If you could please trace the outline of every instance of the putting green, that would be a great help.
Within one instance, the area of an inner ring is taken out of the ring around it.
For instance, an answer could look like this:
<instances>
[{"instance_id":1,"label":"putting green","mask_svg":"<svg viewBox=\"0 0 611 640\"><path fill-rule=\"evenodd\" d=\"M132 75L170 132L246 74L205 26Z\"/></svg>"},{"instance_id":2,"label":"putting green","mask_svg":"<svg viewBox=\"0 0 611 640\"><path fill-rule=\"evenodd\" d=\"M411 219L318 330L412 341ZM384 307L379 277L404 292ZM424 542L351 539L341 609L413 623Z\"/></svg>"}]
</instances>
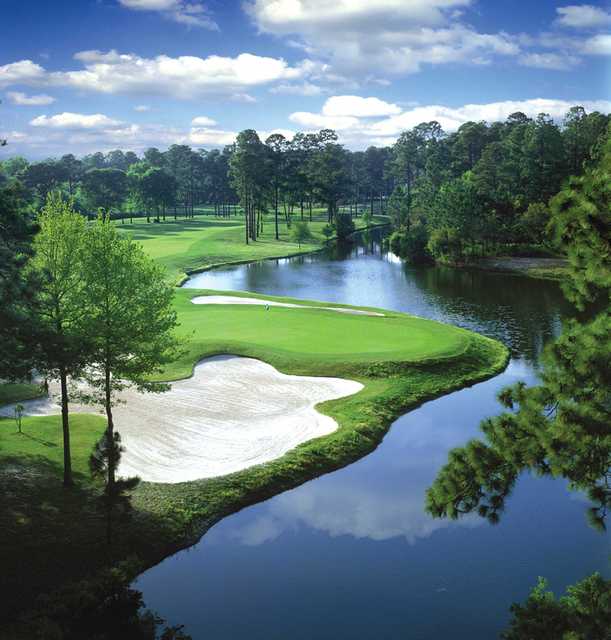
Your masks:
<instances>
[{"instance_id":1,"label":"putting green","mask_svg":"<svg viewBox=\"0 0 611 640\"><path fill-rule=\"evenodd\" d=\"M325 303L234 292L222 292L207 290L181 289L176 292L175 304L180 324L179 333L186 341L186 353L166 369L165 378L178 379L190 375L194 362L205 356L217 353L229 353L259 357L269 362L285 367L296 362L318 363L322 366L333 363L360 364L371 362L395 362L410 363L458 357L468 349L474 337L470 332L451 326L405 314L382 310L383 316L356 315L339 313L335 310L318 308ZM221 304L211 305L191 303L194 297L219 294L296 303L304 306L290 308L273 306L268 309L260 305ZM334 307L357 308L333 304Z\"/></svg>"}]
</instances>

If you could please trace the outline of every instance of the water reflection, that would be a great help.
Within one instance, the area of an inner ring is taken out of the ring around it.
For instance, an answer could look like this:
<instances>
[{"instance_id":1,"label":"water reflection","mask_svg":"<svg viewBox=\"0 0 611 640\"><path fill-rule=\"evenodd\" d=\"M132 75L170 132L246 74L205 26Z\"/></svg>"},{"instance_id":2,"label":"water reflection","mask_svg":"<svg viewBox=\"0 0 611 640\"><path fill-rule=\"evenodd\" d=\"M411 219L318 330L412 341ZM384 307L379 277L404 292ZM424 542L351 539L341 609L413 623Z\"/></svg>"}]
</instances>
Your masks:
<instances>
[{"instance_id":1,"label":"water reflection","mask_svg":"<svg viewBox=\"0 0 611 640\"><path fill-rule=\"evenodd\" d=\"M395 309L468 327L506 341L514 355L506 371L495 378L428 403L397 420L377 451L356 463L234 515L217 524L193 549L175 555L140 577L138 584L148 605L170 620L183 621L194 638L237 639L410 639L465 638L481 640L497 637L507 618L509 602L524 598L539 574L549 576L551 587L559 591L594 570L607 571L608 540L586 526L582 503L561 482L524 476L519 482L500 525L493 527L476 517L455 522L430 519L423 511L424 493L451 449L477 435L480 419L498 412L497 390L520 379L535 381L537 359L544 344L557 333L567 308L556 283L482 272L407 267L370 240L362 245L284 261L270 261L198 275L188 286L251 291Z\"/></svg>"},{"instance_id":2,"label":"water reflection","mask_svg":"<svg viewBox=\"0 0 611 640\"><path fill-rule=\"evenodd\" d=\"M560 332L561 318L571 312L557 283L479 270L457 269L446 267L413 267L403 263L391 253L383 250L379 233L372 233L369 242L330 248L316 254L289 259L266 261L198 274L186 283L185 287L252 291L256 292L395 309L475 330L503 341L515 355L535 364L545 343Z\"/></svg>"}]
</instances>

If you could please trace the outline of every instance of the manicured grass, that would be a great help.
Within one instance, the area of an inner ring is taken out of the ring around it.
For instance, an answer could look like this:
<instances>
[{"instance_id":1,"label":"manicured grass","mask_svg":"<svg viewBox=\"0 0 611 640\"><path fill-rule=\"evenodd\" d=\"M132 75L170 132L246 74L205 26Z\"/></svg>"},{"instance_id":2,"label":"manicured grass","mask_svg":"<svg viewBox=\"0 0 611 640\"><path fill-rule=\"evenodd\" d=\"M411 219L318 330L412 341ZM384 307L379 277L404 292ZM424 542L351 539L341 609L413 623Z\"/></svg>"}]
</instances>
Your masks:
<instances>
[{"instance_id":1,"label":"manicured grass","mask_svg":"<svg viewBox=\"0 0 611 640\"><path fill-rule=\"evenodd\" d=\"M9 404L37 398L43 395L40 385L27 383L5 383L0 385L0 405Z\"/></svg>"},{"instance_id":2,"label":"manicured grass","mask_svg":"<svg viewBox=\"0 0 611 640\"><path fill-rule=\"evenodd\" d=\"M3 578L6 586L0 612L0 619L33 604L34 595L57 587L60 583L89 576L106 564L136 556L145 568L197 540L210 526L228 514L355 461L376 448L394 419L421 402L496 374L505 367L509 352L500 343L466 331L398 313L384 311L386 317L354 316L327 310L228 305L216 307L192 304L189 299L206 291L177 291L176 304L188 353L165 372L164 378L188 375L198 358L217 352L260 357L287 374L340 376L361 381L365 389L353 396L323 403L318 408L338 421L339 428L334 433L302 444L275 461L222 477L178 484L141 483L132 496L136 512L132 520L117 526L111 556L105 547L103 521L95 499L99 492L86 473L88 456L105 423L97 416L74 415L72 419L74 464L79 485L73 491L61 488L60 417L24 419L25 435L17 436L14 421L0 421L0 543L3 553Z\"/></svg>"},{"instance_id":3,"label":"manicured grass","mask_svg":"<svg viewBox=\"0 0 611 640\"><path fill-rule=\"evenodd\" d=\"M122 232L131 234L133 238L141 242L147 252L168 270L169 277L174 281L178 280L186 273L207 268L214 265L249 261L307 253L321 248L326 240L321 231L327 222L325 216L319 216L309 225L313 235L312 242L299 246L289 240L289 231L284 221L279 226L279 240L275 240L273 216L265 216L264 231L256 242L245 243L243 219L239 216L223 219L212 216L199 216L194 219L176 221L168 218L166 222L150 223L139 221L132 224L116 224ZM373 222L377 224L386 223L387 219L383 217L375 217ZM357 227L363 227L362 218L355 220Z\"/></svg>"},{"instance_id":4,"label":"manicured grass","mask_svg":"<svg viewBox=\"0 0 611 640\"><path fill-rule=\"evenodd\" d=\"M185 289L176 291L175 304L180 323L179 332L186 341L186 353L166 369L165 377L173 380L187 377L191 374L193 363L205 356L221 352L247 355L273 361L281 366L291 366L297 361L322 374L339 363L346 365L379 361L414 362L424 359L455 357L468 349L474 334L458 328L409 315L382 310L384 316L351 315L312 307L292 308L239 305L215 305L193 304L191 299L209 293L261 298L310 305L325 305L321 302L304 302L290 298L265 296L243 293Z\"/></svg>"}]
</instances>

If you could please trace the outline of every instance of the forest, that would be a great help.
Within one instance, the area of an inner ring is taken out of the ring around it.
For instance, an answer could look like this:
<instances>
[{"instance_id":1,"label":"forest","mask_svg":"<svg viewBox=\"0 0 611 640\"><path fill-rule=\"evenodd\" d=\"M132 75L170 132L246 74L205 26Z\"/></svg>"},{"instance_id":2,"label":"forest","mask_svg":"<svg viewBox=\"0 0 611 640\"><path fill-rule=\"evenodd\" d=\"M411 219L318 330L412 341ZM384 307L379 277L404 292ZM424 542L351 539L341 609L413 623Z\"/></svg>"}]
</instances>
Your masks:
<instances>
[{"instance_id":1,"label":"forest","mask_svg":"<svg viewBox=\"0 0 611 640\"><path fill-rule=\"evenodd\" d=\"M239 133L235 143L220 149L205 150L177 144L164 151L149 147L140 157L132 151L112 150L76 158L73 154L31 163L19 156L3 161L0 167L0 183L21 183L23 198L40 208L51 191L59 190L72 199L76 210L94 217L100 207L116 219L141 217L158 222L168 216L193 217L199 207L210 207L218 217L244 216L246 243L258 239L264 214L273 214L277 239L279 219L290 225L292 219L311 220L314 205L326 207L329 224L336 224L340 214L379 213L388 215L395 231L390 240L392 251L411 262L435 261L457 263L498 253L535 254L551 249L546 232L550 217L548 203L570 175L579 175L598 160L610 116L575 105L559 124L543 113L533 119L517 111L502 122L467 122L451 133L445 133L437 121L422 123L402 133L392 147L370 147L363 151L351 151L339 144L336 132L325 128L317 133L297 133L290 141L281 134L271 134L263 142L252 128Z\"/></svg>"}]
</instances>

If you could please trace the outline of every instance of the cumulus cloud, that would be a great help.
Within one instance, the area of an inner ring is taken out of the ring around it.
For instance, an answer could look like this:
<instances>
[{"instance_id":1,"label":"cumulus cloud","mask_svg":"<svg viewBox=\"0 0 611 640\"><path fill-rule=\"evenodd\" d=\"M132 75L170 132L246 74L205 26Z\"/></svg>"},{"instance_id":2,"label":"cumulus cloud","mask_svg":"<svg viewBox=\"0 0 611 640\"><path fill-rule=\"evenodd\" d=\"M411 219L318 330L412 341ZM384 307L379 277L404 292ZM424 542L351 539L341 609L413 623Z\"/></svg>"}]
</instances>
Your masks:
<instances>
[{"instance_id":1,"label":"cumulus cloud","mask_svg":"<svg viewBox=\"0 0 611 640\"><path fill-rule=\"evenodd\" d=\"M187 2L183 0L119 0L119 4L128 9L143 11L152 11L159 12L163 17L188 26L204 28L210 30L219 30L217 23L212 19L208 13L207 8L201 2Z\"/></svg>"},{"instance_id":2,"label":"cumulus cloud","mask_svg":"<svg viewBox=\"0 0 611 640\"><path fill-rule=\"evenodd\" d=\"M600 34L587 39L583 44L582 52L588 55L611 55L611 35L607 34Z\"/></svg>"},{"instance_id":3,"label":"cumulus cloud","mask_svg":"<svg viewBox=\"0 0 611 640\"><path fill-rule=\"evenodd\" d=\"M326 116L343 116L370 117L395 115L401 112L401 108L397 104L388 103L375 97L370 97L364 98L359 96L347 95L330 97L323 106L322 113Z\"/></svg>"},{"instance_id":4,"label":"cumulus cloud","mask_svg":"<svg viewBox=\"0 0 611 640\"><path fill-rule=\"evenodd\" d=\"M115 129L123 127L124 123L120 121L112 119L103 114L95 114L87 115L69 112L65 112L51 116L43 115L37 117L30 121L30 125L34 127L39 127L61 129Z\"/></svg>"},{"instance_id":5,"label":"cumulus cloud","mask_svg":"<svg viewBox=\"0 0 611 640\"><path fill-rule=\"evenodd\" d=\"M271 88L269 93L278 94L296 95L307 96L315 96L325 92L324 88L310 82L305 81L301 83L283 83Z\"/></svg>"},{"instance_id":6,"label":"cumulus cloud","mask_svg":"<svg viewBox=\"0 0 611 640\"><path fill-rule=\"evenodd\" d=\"M46 94L32 95L29 96L22 92L16 92L7 92L7 96L12 104L22 106L45 106L55 102L55 98Z\"/></svg>"},{"instance_id":7,"label":"cumulus cloud","mask_svg":"<svg viewBox=\"0 0 611 640\"><path fill-rule=\"evenodd\" d=\"M535 117L540 113L546 113L556 120L561 120L572 106L579 103L588 111L600 111L604 113L611 113L611 101L579 101L572 101L549 99L532 99L528 100L495 102L480 104L469 104L459 107L450 107L442 105L422 105L407 109L398 114L380 118L326 115L323 108L320 113L304 112L296 112L289 115L290 120L306 130L316 130L322 128L332 128L337 130L340 136L340 141L352 148L362 148L372 144L384 146L392 144L402 131L409 129L423 122L438 121L446 132L454 132L465 122L485 120L489 122L502 121L515 112L520 111L531 117Z\"/></svg>"},{"instance_id":8,"label":"cumulus cloud","mask_svg":"<svg viewBox=\"0 0 611 640\"><path fill-rule=\"evenodd\" d=\"M21 83L25 84L42 82L46 77L46 73L44 68L30 60L20 61L0 66L0 87L4 87Z\"/></svg>"},{"instance_id":9,"label":"cumulus cloud","mask_svg":"<svg viewBox=\"0 0 611 640\"><path fill-rule=\"evenodd\" d=\"M387 74L419 72L423 64L472 63L476 64L487 63L495 56L513 56L519 54L519 48L514 39L504 33L481 33L458 21L456 11L471 5L471 0L342 0L331 3L324 0L252 0L244 6L261 32L283 36L298 37L303 48L310 54L328 58L335 68L352 72L364 68Z\"/></svg>"},{"instance_id":10,"label":"cumulus cloud","mask_svg":"<svg viewBox=\"0 0 611 640\"><path fill-rule=\"evenodd\" d=\"M160 55L154 58L146 58L133 54L122 54L114 50L106 52L93 50L79 52L73 57L84 65L84 69L50 72L29 60L25 60L0 66L0 86L19 84L42 86L65 86L80 90L112 94L161 95L185 99L211 95L220 95L240 99L254 100L244 90L275 82L298 80L309 72L310 67L304 63L292 67L283 59L243 53L233 58L214 55L203 58L195 56L183 56L175 57Z\"/></svg>"},{"instance_id":11,"label":"cumulus cloud","mask_svg":"<svg viewBox=\"0 0 611 640\"><path fill-rule=\"evenodd\" d=\"M208 127L216 125L217 123L216 121L206 116L200 116L193 118L191 122L192 126L197 127Z\"/></svg>"},{"instance_id":12,"label":"cumulus cloud","mask_svg":"<svg viewBox=\"0 0 611 640\"><path fill-rule=\"evenodd\" d=\"M150 111L150 106L142 104L143 105L138 105L134 106L134 111L139 112L146 112Z\"/></svg>"},{"instance_id":13,"label":"cumulus cloud","mask_svg":"<svg viewBox=\"0 0 611 640\"><path fill-rule=\"evenodd\" d=\"M526 54L519 59L519 64L525 66L553 70L557 70L564 71L575 67L580 63L580 59L576 56L567 54L550 52L542 53L530 53Z\"/></svg>"},{"instance_id":14,"label":"cumulus cloud","mask_svg":"<svg viewBox=\"0 0 611 640\"><path fill-rule=\"evenodd\" d=\"M611 13L599 7L587 4L581 5L572 5L556 8L558 16L556 23L562 26L579 29L600 28L611 25Z\"/></svg>"}]
</instances>

